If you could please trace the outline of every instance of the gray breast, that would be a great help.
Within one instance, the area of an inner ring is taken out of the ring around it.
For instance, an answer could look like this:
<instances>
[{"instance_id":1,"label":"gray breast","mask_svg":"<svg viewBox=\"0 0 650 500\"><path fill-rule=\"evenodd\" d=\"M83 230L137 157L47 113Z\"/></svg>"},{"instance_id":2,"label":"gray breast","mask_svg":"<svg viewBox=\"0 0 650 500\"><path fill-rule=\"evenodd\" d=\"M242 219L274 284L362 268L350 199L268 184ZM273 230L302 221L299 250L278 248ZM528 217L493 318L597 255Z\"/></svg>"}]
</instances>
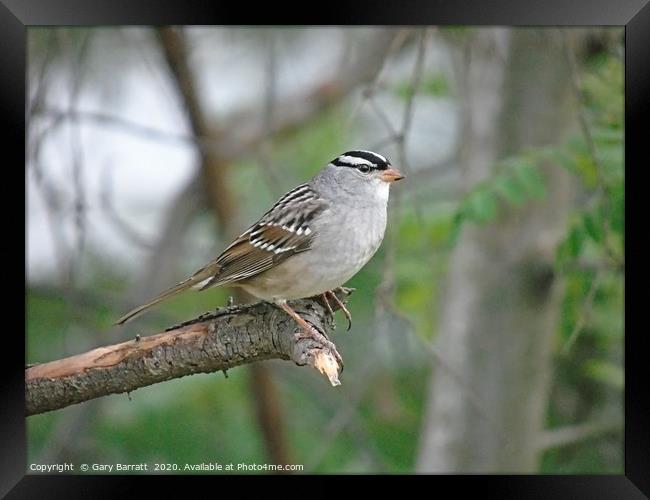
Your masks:
<instances>
[{"instance_id":1,"label":"gray breast","mask_svg":"<svg viewBox=\"0 0 650 500\"><path fill-rule=\"evenodd\" d=\"M386 226L386 204L378 206L365 207L352 210L344 206L335 208L336 212L332 214L323 213L319 220L315 221L317 237L312 248L318 251L323 266L339 280L346 281L362 268L376 252L383 239ZM337 223L331 223L335 219Z\"/></svg>"}]
</instances>

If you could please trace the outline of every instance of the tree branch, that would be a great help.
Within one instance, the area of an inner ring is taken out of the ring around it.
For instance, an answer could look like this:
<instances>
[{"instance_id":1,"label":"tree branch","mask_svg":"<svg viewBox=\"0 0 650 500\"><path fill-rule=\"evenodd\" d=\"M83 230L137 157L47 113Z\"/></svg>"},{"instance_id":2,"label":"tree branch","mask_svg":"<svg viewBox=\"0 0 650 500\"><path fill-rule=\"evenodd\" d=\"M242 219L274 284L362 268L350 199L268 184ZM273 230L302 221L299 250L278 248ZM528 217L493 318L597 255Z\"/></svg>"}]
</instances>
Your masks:
<instances>
[{"instance_id":1,"label":"tree branch","mask_svg":"<svg viewBox=\"0 0 650 500\"><path fill-rule=\"evenodd\" d=\"M236 366L271 359L291 360L299 365L309 365L324 374L333 386L340 385L336 347L323 336L321 340L305 336L290 317L271 304L260 302L255 304L222 308L171 328L162 333L92 350L88 352L59 360L32 366L26 369L26 400L27 416L42 413L103 396L127 392L156 383L197 373L208 373L227 370ZM314 299L305 299L293 302L292 307L321 332L332 332L334 325L323 303ZM337 295L343 300L352 290L343 288Z\"/></svg>"},{"instance_id":2,"label":"tree branch","mask_svg":"<svg viewBox=\"0 0 650 500\"><path fill-rule=\"evenodd\" d=\"M551 448L555 448L574 444L579 442L606 434L623 431L623 423L619 417L609 417L574 425L569 425L556 429L548 430L540 434L537 444L538 450L545 451Z\"/></svg>"}]
</instances>

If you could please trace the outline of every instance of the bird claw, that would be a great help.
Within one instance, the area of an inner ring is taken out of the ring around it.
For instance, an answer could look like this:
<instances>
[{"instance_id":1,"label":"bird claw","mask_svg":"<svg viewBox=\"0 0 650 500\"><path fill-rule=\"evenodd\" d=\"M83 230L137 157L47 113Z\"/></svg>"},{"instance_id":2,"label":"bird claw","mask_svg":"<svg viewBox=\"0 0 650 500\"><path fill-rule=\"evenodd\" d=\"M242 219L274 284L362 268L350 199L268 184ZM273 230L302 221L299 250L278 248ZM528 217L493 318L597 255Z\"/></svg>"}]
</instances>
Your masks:
<instances>
[{"instance_id":1,"label":"bird claw","mask_svg":"<svg viewBox=\"0 0 650 500\"><path fill-rule=\"evenodd\" d=\"M334 312L329 301L326 294L330 292L326 292L320 295L323 300L323 302L331 318L334 318Z\"/></svg>"},{"instance_id":2,"label":"bird claw","mask_svg":"<svg viewBox=\"0 0 650 500\"><path fill-rule=\"evenodd\" d=\"M339 290L345 295L349 295L353 289L346 288L342 287L339 287L331 291L325 292L324 296L329 293L333 298L336 302L339 307L344 313L348 322L347 332L351 330L352 324L352 317L350 312L347 308L343 301L339 299L334 290Z\"/></svg>"}]
</instances>

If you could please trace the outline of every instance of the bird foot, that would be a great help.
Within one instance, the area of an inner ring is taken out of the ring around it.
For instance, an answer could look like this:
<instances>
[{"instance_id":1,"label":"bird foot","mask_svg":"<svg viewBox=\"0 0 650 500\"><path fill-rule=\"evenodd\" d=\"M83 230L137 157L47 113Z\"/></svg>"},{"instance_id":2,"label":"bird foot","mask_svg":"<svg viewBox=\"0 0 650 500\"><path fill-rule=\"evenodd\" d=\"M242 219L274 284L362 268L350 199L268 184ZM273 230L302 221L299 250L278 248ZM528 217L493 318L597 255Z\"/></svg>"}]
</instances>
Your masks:
<instances>
[{"instance_id":1,"label":"bird foot","mask_svg":"<svg viewBox=\"0 0 650 500\"><path fill-rule=\"evenodd\" d=\"M339 368L337 371L342 373L344 367L342 358L338 352L337 348L329 339L325 332L322 332L303 318L284 302L278 304L288 315L292 317L301 328L301 332L298 331L296 340L306 339L310 339L321 346L334 357ZM326 373L331 382L335 385L338 385L338 378L333 379L331 371L328 367L323 367L324 363L318 362L314 364L321 372Z\"/></svg>"},{"instance_id":2,"label":"bird foot","mask_svg":"<svg viewBox=\"0 0 650 500\"><path fill-rule=\"evenodd\" d=\"M321 332L312 325L310 325L309 331L303 327L296 335L296 340L299 341L304 339L308 339L312 340L318 344L321 345L333 355L339 367L339 373L343 373L344 366L342 358L337 349L334 343L332 343L324 332Z\"/></svg>"},{"instance_id":3,"label":"bird foot","mask_svg":"<svg viewBox=\"0 0 650 500\"><path fill-rule=\"evenodd\" d=\"M327 296L328 294L332 297L339 307L344 313L348 322L348 326L347 331L351 330L352 322L352 316L350 312L346 306L344 302L339 299L335 292L339 290L345 295L349 295L352 289L341 287L325 292L323 295L327 301ZM330 312L333 313L331 308L328 301L327 304Z\"/></svg>"}]
</instances>

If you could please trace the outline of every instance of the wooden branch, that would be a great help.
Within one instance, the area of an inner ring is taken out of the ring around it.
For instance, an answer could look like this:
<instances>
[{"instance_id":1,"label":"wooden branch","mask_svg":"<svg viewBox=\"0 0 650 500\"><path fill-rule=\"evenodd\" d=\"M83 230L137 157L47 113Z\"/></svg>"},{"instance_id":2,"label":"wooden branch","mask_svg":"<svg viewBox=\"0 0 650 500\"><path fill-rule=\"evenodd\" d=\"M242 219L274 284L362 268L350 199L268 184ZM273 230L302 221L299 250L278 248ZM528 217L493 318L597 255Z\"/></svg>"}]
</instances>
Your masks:
<instances>
[{"instance_id":1,"label":"wooden branch","mask_svg":"<svg viewBox=\"0 0 650 500\"><path fill-rule=\"evenodd\" d=\"M307 337L287 314L271 304L261 302L251 305L226 307L173 327L162 333L92 350L88 352L59 360L32 366L26 369L26 415L34 415L111 394L125 393L156 383L197 373L208 373L227 370L236 366L271 359L291 360L298 365L309 365L324 374L333 386L340 385L339 374L342 369L337 362L338 353L335 346L324 337L320 339ZM321 332L331 332L334 327L333 320L322 303L314 298L292 302L292 307ZM351 289L343 289L336 294L343 301Z\"/></svg>"}]
</instances>

